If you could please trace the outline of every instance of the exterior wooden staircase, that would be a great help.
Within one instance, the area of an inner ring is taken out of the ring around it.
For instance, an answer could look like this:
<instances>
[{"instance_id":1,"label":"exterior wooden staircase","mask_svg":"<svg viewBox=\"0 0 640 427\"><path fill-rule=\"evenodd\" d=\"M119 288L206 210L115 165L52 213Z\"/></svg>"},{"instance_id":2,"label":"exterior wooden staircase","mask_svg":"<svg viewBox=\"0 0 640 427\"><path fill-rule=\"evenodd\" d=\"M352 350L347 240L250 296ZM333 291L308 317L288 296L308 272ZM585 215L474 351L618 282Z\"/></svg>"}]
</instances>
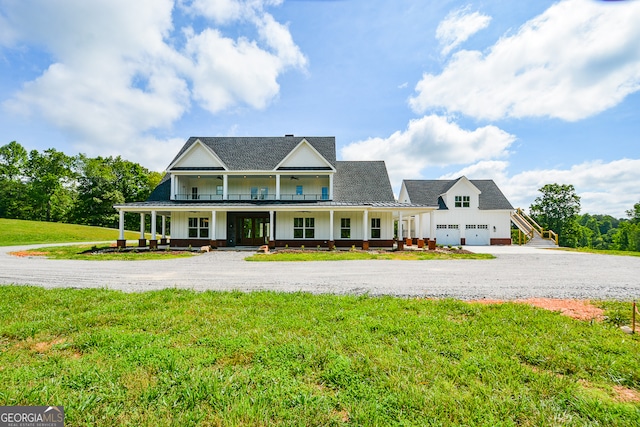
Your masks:
<instances>
[{"instance_id":1,"label":"exterior wooden staircase","mask_svg":"<svg viewBox=\"0 0 640 427\"><path fill-rule=\"evenodd\" d=\"M558 247L558 234L557 234L551 230L546 230L543 228L520 208L516 209L516 211L511 213L511 222L518 228L520 233L525 237L526 245L538 247ZM520 238L518 244L522 244L522 240Z\"/></svg>"}]
</instances>

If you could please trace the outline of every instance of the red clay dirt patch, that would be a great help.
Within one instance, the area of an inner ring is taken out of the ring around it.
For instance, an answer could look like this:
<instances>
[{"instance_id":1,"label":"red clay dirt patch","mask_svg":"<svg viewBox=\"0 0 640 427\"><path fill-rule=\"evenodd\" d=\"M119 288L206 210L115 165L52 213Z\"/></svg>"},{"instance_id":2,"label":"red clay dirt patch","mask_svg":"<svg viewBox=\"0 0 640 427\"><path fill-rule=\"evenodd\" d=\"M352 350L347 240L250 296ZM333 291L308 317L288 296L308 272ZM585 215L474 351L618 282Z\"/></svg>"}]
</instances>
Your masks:
<instances>
[{"instance_id":1,"label":"red clay dirt patch","mask_svg":"<svg viewBox=\"0 0 640 427\"><path fill-rule=\"evenodd\" d=\"M530 299L516 300L512 302L525 304L552 311L557 311L561 314L575 319L588 321L593 320L602 320L604 317L604 310L591 304L589 300L560 299L542 298L528 298ZM482 300L475 300L470 302L485 304L501 304L507 302L503 300L484 299Z\"/></svg>"},{"instance_id":2,"label":"red clay dirt patch","mask_svg":"<svg viewBox=\"0 0 640 427\"><path fill-rule=\"evenodd\" d=\"M634 403L636 402L640 402L640 392L621 386L614 386L613 389L616 394L617 400L623 402L630 402Z\"/></svg>"},{"instance_id":3,"label":"red clay dirt patch","mask_svg":"<svg viewBox=\"0 0 640 427\"><path fill-rule=\"evenodd\" d=\"M18 251L14 252L9 252L9 255L20 257L37 256L45 256L49 255L49 254L45 252L31 251Z\"/></svg>"}]
</instances>

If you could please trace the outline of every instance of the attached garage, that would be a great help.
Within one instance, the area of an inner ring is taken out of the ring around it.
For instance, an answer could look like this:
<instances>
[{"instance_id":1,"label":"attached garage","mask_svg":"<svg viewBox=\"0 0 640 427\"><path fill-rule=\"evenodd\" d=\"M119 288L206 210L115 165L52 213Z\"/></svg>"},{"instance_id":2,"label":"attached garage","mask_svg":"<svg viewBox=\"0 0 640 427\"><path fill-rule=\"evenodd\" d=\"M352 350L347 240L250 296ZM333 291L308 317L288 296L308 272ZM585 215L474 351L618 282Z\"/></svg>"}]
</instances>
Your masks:
<instances>
[{"instance_id":1,"label":"attached garage","mask_svg":"<svg viewBox=\"0 0 640 427\"><path fill-rule=\"evenodd\" d=\"M436 228L436 240L437 244L444 245L448 245L457 246L461 244L459 226L456 224L438 224Z\"/></svg>"},{"instance_id":2,"label":"attached garage","mask_svg":"<svg viewBox=\"0 0 640 427\"><path fill-rule=\"evenodd\" d=\"M484 246L490 244L490 239L489 226L485 224L480 225L470 224L472 225L467 224L465 231L465 244L472 246Z\"/></svg>"}]
</instances>

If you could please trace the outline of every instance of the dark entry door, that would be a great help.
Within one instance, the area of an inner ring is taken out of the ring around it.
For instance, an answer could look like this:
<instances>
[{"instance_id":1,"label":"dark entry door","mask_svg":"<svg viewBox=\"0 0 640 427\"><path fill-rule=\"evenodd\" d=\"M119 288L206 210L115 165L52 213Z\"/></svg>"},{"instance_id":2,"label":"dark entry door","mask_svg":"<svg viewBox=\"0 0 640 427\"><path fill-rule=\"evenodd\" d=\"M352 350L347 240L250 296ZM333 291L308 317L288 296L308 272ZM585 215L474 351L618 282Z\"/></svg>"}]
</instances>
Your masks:
<instances>
[{"instance_id":1,"label":"dark entry door","mask_svg":"<svg viewBox=\"0 0 640 427\"><path fill-rule=\"evenodd\" d=\"M269 229L269 217L262 214L253 214L251 215L239 215L237 218L237 231L239 234L237 237L238 244L244 246L260 246L268 243Z\"/></svg>"}]
</instances>

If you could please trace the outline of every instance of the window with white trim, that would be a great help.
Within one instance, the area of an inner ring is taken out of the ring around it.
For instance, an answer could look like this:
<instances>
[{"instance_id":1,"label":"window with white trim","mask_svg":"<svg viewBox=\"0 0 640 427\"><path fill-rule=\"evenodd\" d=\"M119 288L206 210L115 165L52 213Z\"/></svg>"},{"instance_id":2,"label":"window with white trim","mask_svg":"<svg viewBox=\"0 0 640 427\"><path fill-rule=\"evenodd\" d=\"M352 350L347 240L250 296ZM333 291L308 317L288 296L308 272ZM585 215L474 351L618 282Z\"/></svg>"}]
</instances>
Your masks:
<instances>
[{"instance_id":1,"label":"window with white trim","mask_svg":"<svg viewBox=\"0 0 640 427\"><path fill-rule=\"evenodd\" d=\"M294 233L293 237L297 239L300 238L315 238L315 218L306 218L298 217L294 219L294 225L293 229Z\"/></svg>"},{"instance_id":2,"label":"window with white trim","mask_svg":"<svg viewBox=\"0 0 640 427\"><path fill-rule=\"evenodd\" d=\"M188 218L188 234L189 238L209 238L209 218Z\"/></svg>"},{"instance_id":3,"label":"window with white trim","mask_svg":"<svg viewBox=\"0 0 640 427\"><path fill-rule=\"evenodd\" d=\"M199 199L198 194L198 188L196 187L192 187L191 190L191 198L192 200L196 200Z\"/></svg>"},{"instance_id":4,"label":"window with white trim","mask_svg":"<svg viewBox=\"0 0 640 427\"><path fill-rule=\"evenodd\" d=\"M350 218L341 218L341 227L340 234L342 239L349 239L350 237Z\"/></svg>"},{"instance_id":5,"label":"window with white trim","mask_svg":"<svg viewBox=\"0 0 640 427\"><path fill-rule=\"evenodd\" d=\"M381 238L381 219L379 218L371 218L371 237L372 239Z\"/></svg>"},{"instance_id":6,"label":"window with white trim","mask_svg":"<svg viewBox=\"0 0 640 427\"><path fill-rule=\"evenodd\" d=\"M455 207L459 208L462 207L470 207L470 196L455 196Z\"/></svg>"}]
</instances>

